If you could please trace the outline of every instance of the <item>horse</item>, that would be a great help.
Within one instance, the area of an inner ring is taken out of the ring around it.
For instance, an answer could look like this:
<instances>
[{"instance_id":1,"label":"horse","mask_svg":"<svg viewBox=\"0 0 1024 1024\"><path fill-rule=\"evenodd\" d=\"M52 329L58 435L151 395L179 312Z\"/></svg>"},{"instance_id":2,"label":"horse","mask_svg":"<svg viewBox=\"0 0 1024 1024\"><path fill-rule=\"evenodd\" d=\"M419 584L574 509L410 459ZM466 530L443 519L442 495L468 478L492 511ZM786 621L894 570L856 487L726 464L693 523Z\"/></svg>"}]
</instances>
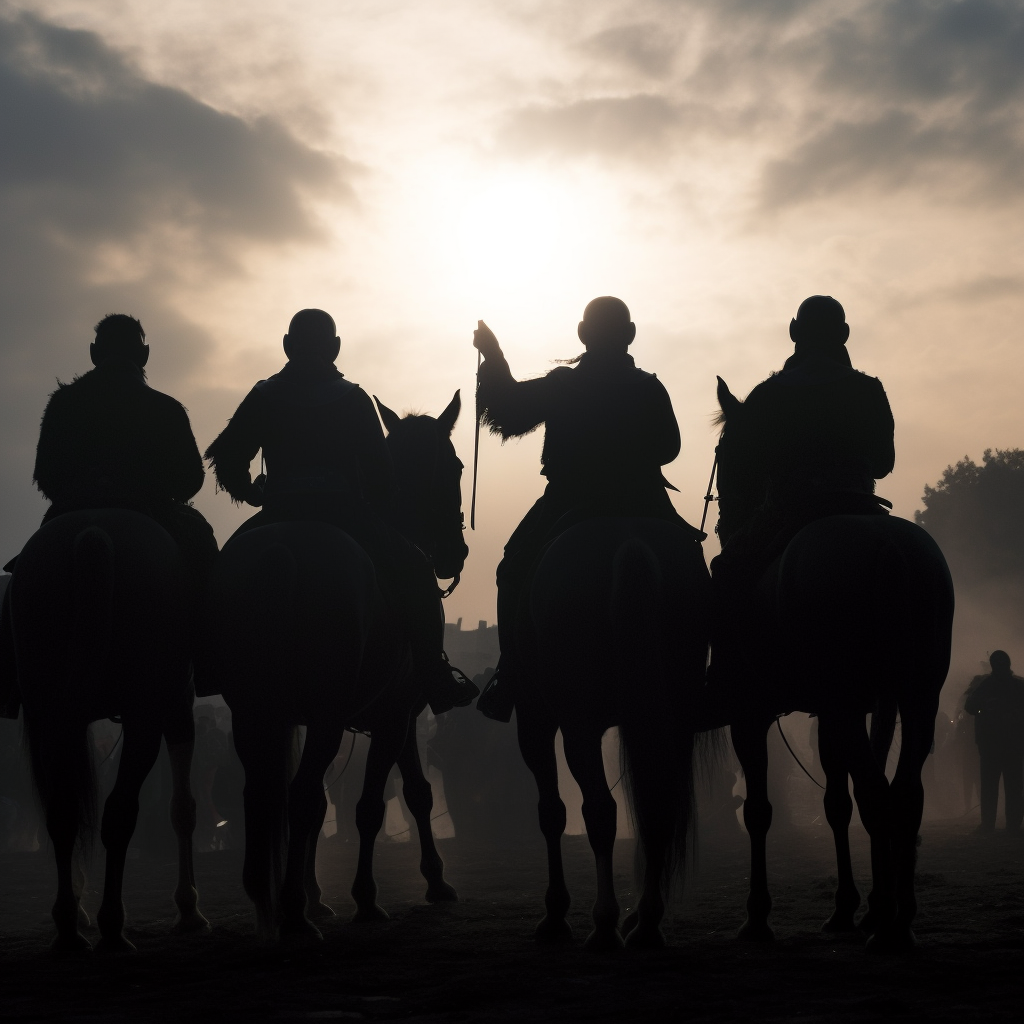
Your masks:
<instances>
[{"instance_id":1,"label":"horse","mask_svg":"<svg viewBox=\"0 0 1024 1024\"><path fill-rule=\"evenodd\" d=\"M626 944L637 948L664 946L661 928L667 892L683 871L692 830L695 711L703 683L709 636L709 577L700 546L688 530L665 519L599 516L572 525L553 540L541 555L527 594L521 632L525 664L515 708L520 750L537 783L539 824L546 843L549 878L545 898L546 914L534 934L541 943L565 942L573 936L566 918L570 903L560 851L567 813L558 791L555 737L561 729L567 765L583 793L583 814L597 872L597 896L592 911L594 928L584 943L594 951L616 949L624 943L617 930L620 911L614 892L612 861L617 809L605 775L600 741L607 728L619 727L623 782L629 799L637 839L636 874L642 889L637 909L625 922Z\"/></svg>"},{"instance_id":2,"label":"horse","mask_svg":"<svg viewBox=\"0 0 1024 1024\"><path fill-rule=\"evenodd\" d=\"M950 573L939 547L921 527L893 515L838 515L817 519L797 532L756 582L756 645L764 638L764 672L749 691L736 694L731 714L731 738L746 779L747 793L743 814L751 849L750 887L742 939L772 940L765 844L773 813L767 795L767 732L777 711L802 711L819 715L819 757L827 779L823 807L834 837L839 872L834 911L822 927L825 932L852 932L861 899L853 878L848 832L852 811L848 780L851 776L860 817L870 837L872 881L867 915L859 924L873 950L911 947L915 941L911 926L917 910L914 882L917 841L924 801L921 771L931 747L939 696L950 662L954 597ZM748 501L753 490L751 469L741 452L729 448L729 423L742 421L743 405L722 381L718 390L724 424L719 453L719 508ZM897 711L903 727L899 761L891 785L885 777L885 757L891 744ZM871 736L865 728L865 713L873 711Z\"/></svg>"},{"instance_id":3,"label":"horse","mask_svg":"<svg viewBox=\"0 0 1024 1024\"><path fill-rule=\"evenodd\" d=\"M83 879L73 860L77 841L87 842L94 821L95 781L87 724L102 718L120 716L124 737L116 781L103 810L100 836L106 852L103 898L98 914L101 950L130 953L135 948L124 935L123 874L128 845L137 823L139 790L158 757L162 737L166 739L172 770L171 818L178 844L178 882L173 896L178 910L176 932L206 932L211 925L199 911L192 861L192 836L197 818L190 786L190 770L194 743L193 698L182 575L176 545L168 533L152 519L138 512L111 508L65 513L42 526L26 544L11 582L10 604L17 670L33 778L42 803L56 861L58 888L52 914L58 933L52 948L58 952L88 951L92 946L78 927L90 923L80 904Z\"/></svg>"},{"instance_id":4,"label":"horse","mask_svg":"<svg viewBox=\"0 0 1024 1024\"><path fill-rule=\"evenodd\" d=\"M426 703L399 624L382 599L372 563L361 547L339 527L319 522L288 522L258 527L237 535L225 545L211 585L208 614L212 649L218 652L224 697L232 710L236 748L247 775L244 792L246 848L242 882L255 907L258 935L266 941L280 936L319 938L321 933L309 916L330 916L315 877L316 845L327 807L323 781L348 726L371 732L362 793L355 811L361 846L352 891L356 923L388 918L378 903L372 863L375 840L385 820L384 790L391 768L397 763L403 775L405 798L417 824L428 902L455 900L458 893L445 880L431 830L432 795L419 758L413 721ZM462 536L460 479L462 467L449 437L461 409L458 391L441 416L398 416L378 403L389 431L388 444L399 469L402 506L423 511L407 520L438 571L457 576L467 551ZM297 765L291 764L294 730L305 724L306 738Z\"/></svg>"}]
</instances>

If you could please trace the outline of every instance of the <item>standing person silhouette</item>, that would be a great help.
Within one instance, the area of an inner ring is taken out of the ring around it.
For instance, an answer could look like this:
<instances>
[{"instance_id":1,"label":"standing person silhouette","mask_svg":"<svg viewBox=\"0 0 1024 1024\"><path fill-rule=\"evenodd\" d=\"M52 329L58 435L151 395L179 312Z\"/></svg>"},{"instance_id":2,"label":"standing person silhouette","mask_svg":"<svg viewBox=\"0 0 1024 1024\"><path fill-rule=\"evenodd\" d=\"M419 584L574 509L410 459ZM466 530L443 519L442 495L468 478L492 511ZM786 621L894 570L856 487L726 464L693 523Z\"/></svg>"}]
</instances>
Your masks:
<instances>
[{"instance_id":1,"label":"standing person silhouette","mask_svg":"<svg viewBox=\"0 0 1024 1024\"><path fill-rule=\"evenodd\" d=\"M995 829L1000 777L1003 781L1005 825L1007 833L1019 834L1024 817L1024 679L1011 673L1011 658L1005 651L997 650L990 655L991 674L973 680L965 703L965 711L975 717L975 738L980 757L980 773L981 833L992 833Z\"/></svg>"},{"instance_id":2,"label":"standing person silhouette","mask_svg":"<svg viewBox=\"0 0 1024 1024\"><path fill-rule=\"evenodd\" d=\"M480 320L472 343L484 355L479 377L478 408L492 432L505 439L522 436L545 423L541 473L547 480L545 490L510 537L497 570L500 659L497 672L478 701L478 709L490 719L510 721L523 660L516 636L517 616L535 561L546 542L571 523L590 515L644 516L676 521L693 535L700 535L677 515L668 496L662 467L677 458L681 439L668 392L655 375L638 369L628 350L637 332L627 307L619 298L604 296L589 302L576 332L586 352L538 379L515 381L495 334Z\"/></svg>"},{"instance_id":3,"label":"standing person silhouette","mask_svg":"<svg viewBox=\"0 0 1024 1024\"><path fill-rule=\"evenodd\" d=\"M34 471L35 484L51 503L42 524L68 512L98 508L119 508L142 512L157 521L177 543L185 576L191 611L197 609L218 548L211 527L189 502L203 486L204 468L186 411L178 401L148 386L145 369L151 352L141 323L130 315L110 314L97 323L90 353L94 368L51 394L43 416ZM15 718L19 702L15 689L13 651L6 605L0 637L0 714ZM194 659L199 645L198 624L193 621L191 641Z\"/></svg>"},{"instance_id":4,"label":"standing person silhouette","mask_svg":"<svg viewBox=\"0 0 1024 1024\"><path fill-rule=\"evenodd\" d=\"M720 441L720 489L736 493L736 486L727 487L726 473L737 471L737 478L750 481L730 505L720 504L717 530L724 549L711 563L715 612L709 680L715 684L741 683L766 669L757 649L771 646L771 637L759 634L754 588L759 577L801 528L822 517L841 514L887 514L884 501L874 496L875 481L888 475L894 467L894 419L881 381L853 369L846 345L850 332L842 305L831 296L815 295L802 302L788 330L796 349L779 371L754 388L741 407L741 414L730 418ZM720 396L729 392L719 377Z\"/></svg>"},{"instance_id":5,"label":"standing person silhouette","mask_svg":"<svg viewBox=\"0 0 1024 1024\"><path fill-rule=\"evenodd\" d=\"M334 366L341 349L333 318L320 309L304 309L294 315L282 343L288 360L282 371L256 384L206 452L219 484L237 502L263 508L239 528L239 532L272 523L311 520L328 523L346 531L369 554L385 599L399 612L406 628L415 670L435 714L469 704L479 691L476 687L456 680L443 656L443 612L435 575L425 555L389 524L396 496L391 457L378 416L368 395ZM252 481L250 466L262 448L267 474Z\"/></svg>"}]
</instances>

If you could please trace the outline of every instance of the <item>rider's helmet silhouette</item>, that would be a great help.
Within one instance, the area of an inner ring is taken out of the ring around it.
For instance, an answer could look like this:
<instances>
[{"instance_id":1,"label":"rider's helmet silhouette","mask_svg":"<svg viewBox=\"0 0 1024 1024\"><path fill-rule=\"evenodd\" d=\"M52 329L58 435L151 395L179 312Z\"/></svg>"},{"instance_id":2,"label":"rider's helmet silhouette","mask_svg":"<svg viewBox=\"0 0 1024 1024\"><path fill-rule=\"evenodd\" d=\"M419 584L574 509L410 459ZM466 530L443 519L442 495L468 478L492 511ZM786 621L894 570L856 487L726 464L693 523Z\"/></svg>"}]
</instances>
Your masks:
<instances>
[{"instance_id":1,"label":"rider's helmet silhouette","mask_svg":"<svg viewBox=\"0 0 1024 1024\"><path fill-rule=\"evenodd\" d=\"M193 609L200 604L199 597L218 549L212 531L201 514L187 503L203 486L204 469L186 410L178 401L148 386L144 369L151 354L141 322L130 316L112 313L97 324L90 354L94 368L66 385L62 383L50 398L43 415L33 480L51 504L44 517L43 524L64 513L95 508L118 508L139 511L158 521L178 544Z\"/></svg>"},{"instance_id":2,"label":"rider's helmet silhouette","mask_svg":"<svg viewBox=\"0 0 1024 1024\"><path fill-rule=\"evenodd\" d=\"M279 373L257 383L242 402L227 426L206 451L219 484L234 499L263 509L240 527L240 531L279 522L311 520L326 522L345 530L364 548L374 564L379 582L388 602L398 608L408 628L414 665L436 714L468 703L476 692L455 681L442 656L443 619L435 576L425 556L389 525L396 495L390 453L372 399L356 384L347 380L334 364L341 350L333 319L323 310L305 309L293 316L283 342L288 361ZM267 473L253 480L249 472L253 460L262 448Z\"/></svg>"},{"instance_id":3,"label":"rider's helmet silhouette","mask_svg":"<svg viewBox=\"0 0 1024 1024\"><path fill-rule=\"evenodd\" d=\"M473 341L484 357L480 370L478 401L485 422L504 439L528 434L543 422L546 426L541 472L547 479L546 489L511 536L497 572L499 635L502 655L497 678L477 705L484 714L506 722L511 716L515 700L516 673L521 671L515 626L524 590L539 552L555 533L586 515L628 515L662 518L681 522L665 490L671 486L662 475L662 467L677 458L681 437L668 393L656 376L638 369L628 351L637 331L626 305L617 298L605 296L590 301L576 332L586 351L581 356L535 380L515 381L496 337L481 320Z\"/></svg>"},{"instance_id":4,"label":"rider's helmet silhouette","mask_svg":"<svg viewBox=\"0 0 1024 1024\"><path fill-rule=\"evenodd\" d=\"M804 300L788 330L796 348L781 370L756 386L742 405L725 406L728 417L720 445L720 490L731 490L731 503L720 506L718 531L724 550L711 564L716 604L711 673L712 679L748 678L761 667L753 661L755 648L771 639L753 635L755 613L751 606L755 581L802 527L821 517L840 514L886 514L885 503L874 496L875 483L894 469L894 421L881 381L853 369L846 345L850 332L842 305L830 296L816 295Z\"/></svg>"}]
</instances>

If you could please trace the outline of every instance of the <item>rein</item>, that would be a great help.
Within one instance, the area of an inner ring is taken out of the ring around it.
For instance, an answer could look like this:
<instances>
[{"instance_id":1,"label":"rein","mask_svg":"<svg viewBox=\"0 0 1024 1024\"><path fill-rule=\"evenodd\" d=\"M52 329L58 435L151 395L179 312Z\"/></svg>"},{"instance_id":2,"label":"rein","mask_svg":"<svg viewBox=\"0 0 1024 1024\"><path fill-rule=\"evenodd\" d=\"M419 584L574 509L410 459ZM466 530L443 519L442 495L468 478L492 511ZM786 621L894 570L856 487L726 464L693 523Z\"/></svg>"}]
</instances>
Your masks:
<instances>
[{"instance_id":1,"label":"rein","mask_svg":"<svg viewBox=\"0 0 1024 1024\"><path fill-rule=\"evenodd\" d=\"M700 526L700 530L703 534L710 503L716 500L713 491L713 487L718 467L719 455L719 446L716 446L713 464L706 493L704 497L704 508Z\"/></svg>"},{"instance_id":2,"label":"rein","mask_svg":"<svg viewBox=\"0 0 1024 1024\"><path fill-rule=\"evenodd\" d=\"M781 722L782 714L776 717L775 722L779 732L788 751L806 776L820 789L827 789L814 778L800 760L791 747L781 726Z\"/></svg>"}]
</instances>

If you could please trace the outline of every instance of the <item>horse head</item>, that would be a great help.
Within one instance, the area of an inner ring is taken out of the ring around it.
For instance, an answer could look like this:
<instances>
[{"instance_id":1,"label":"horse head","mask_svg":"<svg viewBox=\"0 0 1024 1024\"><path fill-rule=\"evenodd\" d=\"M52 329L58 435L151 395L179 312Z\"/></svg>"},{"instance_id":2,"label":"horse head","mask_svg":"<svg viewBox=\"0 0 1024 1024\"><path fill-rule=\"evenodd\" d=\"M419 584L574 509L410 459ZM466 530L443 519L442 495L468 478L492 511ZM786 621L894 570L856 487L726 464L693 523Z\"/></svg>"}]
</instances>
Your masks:
<instances>
[{"instance_id":1,"label":"horse head","mask_svg":"<svg viewBox=\"0 0 1024 1024\"><path fill-rule=\"evenodd\" d=\"M373 396L388 434L387 441L394 465L398 489L398 528L428 555L439 579L458 578L469 550L464 540L461 489L462 462L458 458L450 437L461 410L460 392L456 391L450 403L438 417L411 413L401 417Z\"/></svg>"},{"instance_id":2,"label":"horse head","mask_svg":"<svg viewBox=\"0 0 1024 1024\"><path fill-rule=\"evenodd\" d=\"M744 403L733 394L724 380L718 376L717 394L720 410L715 422L721 426L721 436L717 451L717 480L719 515L716 531L723 546L736 530L748 521L764 497L763 468L758 461L755 448L744 426Z\"/></svg>"}]
</instances>

